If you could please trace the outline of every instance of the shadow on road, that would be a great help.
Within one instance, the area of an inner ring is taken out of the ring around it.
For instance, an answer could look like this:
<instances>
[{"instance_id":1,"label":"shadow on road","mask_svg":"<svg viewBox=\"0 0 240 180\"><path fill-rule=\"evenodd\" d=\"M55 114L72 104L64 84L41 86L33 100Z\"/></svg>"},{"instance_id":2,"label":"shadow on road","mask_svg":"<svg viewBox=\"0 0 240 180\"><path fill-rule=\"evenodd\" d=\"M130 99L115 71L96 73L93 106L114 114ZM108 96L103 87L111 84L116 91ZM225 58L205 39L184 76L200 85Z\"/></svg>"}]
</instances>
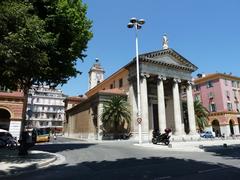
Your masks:
<instances>
[{"instance_id":1,"label":"shadow on road","mask_svg":"<svg viewBox=\"0 0 240 180\"><path fill-rule=\"evenodd\" d=\"M90 146L96 145L92 143L69 143L65 144L38 144L34 146L34 147L30 149L32 150L36 150L45 151L53 153L55 153L67 150L74 150L78 149L87 148Z\"/></svg>"},{"instance_id":2,"label":"shadow on road","mask_svg":"<svg viewBox=\"0 0 240 180\"><path fill-rule=\"evenodd\" d=\"M28 163L35 162L35 161L47 159L55 157L54 155L44 153L40 153L34 154L30 153L26 156L20 156L18 155L18 151L16 150L1 149L0 152L0 162L9 163L13 163L17 164L26 163L26 162Z\"/></svg>"},{"instance_id":3,"label":"shadow on road","mask_svg":"<svg viewBox=\"0 0 240 180\"><path fill-rule=\"evenodd\" d=\"M45 159L47 160L55 157L54 155L45 153L40 153L42 152L31 154L33 153L29 153L29 155L25 156L18 156L18 150L16 150L0 149L0 163L10 163L14 164L10 167L9 174L14 174L19 172L38 169L37 162ZM87 148L91 146L96 144L85 143L81 144L77 143L68 143L66 144L44 144L36 145L29 150L33 150L46 151L48 152L55 153L67 150L73 150ZM23 163L27 163L32 164L26 167L20 167L19 165ZM0 170L0 176L7 175L6 172Z\"/></svg>"},{"instance_id":4,"label":"shadow on road","mask_svg":"<svg viewBox=\"0 0 240 180\"><path fill-rule=\"evenodd\" d=\"M226 173L230 168L222 164L212 164L205 162L200 162L192 160L186 159L167 158L155 157L151 157L149 158L145 158L139 159L133 158L119 159L115 161L102 161L98 162L94 161L90 162L84 162L74 165L61 165L49 168L44 170L40 170L31 174L18 176L17 179L31 180L34 176L34 180L43 179L48 180L56 179L61 180L66 179L103 180L110 180L114 179L115 180L122 179L126 180L131 179L139 179L137 180L146 179L151 179L155 180L162 179L195 179L193 180L200 179L212 179L215 175L219 175L218 180L223 179L231 179L234 175L239 176L240 174L239 169L231 167L231 174ZM210 174L215 171L215 174Z\"/></svg>"},{"instance_id":5,"label":"shadow on road","mask_svg":"<svg viewBox=\"0 0 240 180\"><path fill-rule=\"evenodd\" d=\"M224 147L223 145L207 147L204 147L204 151L206 152L210 152L214 153L215 156L219 156L229 158L240 159L240 145L238 144L234 145L228 145Z\"/></svg>"},{"instance_id":6,"label":"shadow on road","mask_svg":"<svg viewBox=\"0 0 240 180\"><path fill-rule=\"evenodd\" d=\"M53 157L55 156L50 154L44 153L33 153L35 154L30 153L26 156L19 156L18 154L18 150L0 149L0 162L5 163L11 163L15 164L28 163L34 162L40 160L48 159ZM67 150L71 150L87 148L90 146L94 145L96 144L83 143L85 144L78 144L70 143L72 144L67 143L69 144L46 144L36 145L29 150L33 150L46 151L48 152L55 153Z\"/></svg>"}]
</instances>

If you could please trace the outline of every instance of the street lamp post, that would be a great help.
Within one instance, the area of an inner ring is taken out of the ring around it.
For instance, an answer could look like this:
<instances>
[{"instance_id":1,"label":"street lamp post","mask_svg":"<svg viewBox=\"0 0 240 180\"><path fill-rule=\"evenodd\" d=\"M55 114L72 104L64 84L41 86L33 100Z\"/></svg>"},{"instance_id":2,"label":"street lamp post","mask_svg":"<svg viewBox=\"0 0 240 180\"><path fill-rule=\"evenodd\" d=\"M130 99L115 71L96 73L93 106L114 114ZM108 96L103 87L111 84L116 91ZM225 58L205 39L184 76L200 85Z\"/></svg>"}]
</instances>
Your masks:
<instances>
[{"instance_id":1,"label":"street lamp post","mask_svg":"<svg viewBox=\"0 0 240 180\"><path fill-rule=\"evenodd\" d=\"M137 33L140 28L141 30L142 25L145 23L144 19L139 19L139 20L135 18L131 18L130 21L127 26L128 28L132 28L134 27L136 31L136 67L137 75L136 73L137 79L137 118L138 126L139 144L143 143L142 142L142 131L141 124L142 120L141 109L140 89L140 76L139 63L138 46L138 33Z\"/></svg>"}]
</instances>

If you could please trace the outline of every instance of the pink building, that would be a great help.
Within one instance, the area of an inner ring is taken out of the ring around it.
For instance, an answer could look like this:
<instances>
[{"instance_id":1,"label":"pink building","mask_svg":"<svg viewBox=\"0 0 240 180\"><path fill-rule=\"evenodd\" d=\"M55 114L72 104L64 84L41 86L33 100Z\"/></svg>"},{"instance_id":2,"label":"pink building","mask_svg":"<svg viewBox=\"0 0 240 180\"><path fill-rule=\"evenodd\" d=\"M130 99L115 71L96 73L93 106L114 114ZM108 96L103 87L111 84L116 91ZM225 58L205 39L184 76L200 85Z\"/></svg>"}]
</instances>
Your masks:
<instances>
[{"instance_id":1,"label":"pink building","mask_svg":"<svg viewBox=\"0 0 240 180\"><path fill-rule=\"evenodd\" d=\"M194 81L195 84L194 89L194 96L195 100L199 100L210 112L209 119L209 126L208 128L216 133L216 136L223 135L227 136L234 135L238 135L240 127L240 97L240 78L226 74L217 73L205 75L199 74L197 78Z\"/></svg>"}]
</instances>

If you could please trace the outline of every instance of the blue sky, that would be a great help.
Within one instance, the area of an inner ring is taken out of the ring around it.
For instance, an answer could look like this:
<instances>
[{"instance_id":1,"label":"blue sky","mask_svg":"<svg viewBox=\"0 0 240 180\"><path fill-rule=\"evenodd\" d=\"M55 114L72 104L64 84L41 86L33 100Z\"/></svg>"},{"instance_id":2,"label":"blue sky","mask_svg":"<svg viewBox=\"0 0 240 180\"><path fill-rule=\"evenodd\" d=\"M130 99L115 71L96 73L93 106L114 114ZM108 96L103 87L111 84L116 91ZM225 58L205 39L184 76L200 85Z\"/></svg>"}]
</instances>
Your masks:
<instances>
[{"instance_id":1,"label":"blue sky","mask_svg":"<svg viewBox=\"0 0 240 180\"><path fill-rule=\"evenodd\" d=\"M169 47L175 50L198 67L198 71L193 74L194 77L197 73L208 73L221 72L232 73L233 75L240 76L240 10L240 0L198 0L200 1L192 0L83 0L88 6L88 18L93 21L92 31L94 36L89 43L84 62L78 62L77 69L83 72L79 77L73 78L66 84L60 87L66 95L73 96L84 94L88 89L88 72L95 60L95 58L99 58L101 64L105 70L105 79L120 68L128 63L135 55L135 33L133 29L128 29L127 25L131 17L143 18L147 22L139 32L139 54L162 49L162 37L164 33L167 33L169 41Z\"/></svg>"}]
</instances>

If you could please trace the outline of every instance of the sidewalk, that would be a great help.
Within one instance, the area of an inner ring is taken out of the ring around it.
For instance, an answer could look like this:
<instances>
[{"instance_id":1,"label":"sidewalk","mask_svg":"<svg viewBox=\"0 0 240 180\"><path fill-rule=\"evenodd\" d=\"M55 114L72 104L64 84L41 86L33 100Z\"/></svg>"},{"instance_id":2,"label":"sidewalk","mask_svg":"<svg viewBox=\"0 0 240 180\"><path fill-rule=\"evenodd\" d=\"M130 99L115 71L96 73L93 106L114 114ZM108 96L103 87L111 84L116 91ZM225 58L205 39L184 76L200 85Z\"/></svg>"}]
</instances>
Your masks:
<instances>
[{"instance_id":1,"label":"sidewalk","mask_svg":"<svg viewBox=\"0 0 240 180\"><path fill-rule=\"evenodd\" d=\"M58 154L56 154L40 151L29 151L29 155L25 156L22 157L18 156L18 151L16 150L0 149L0 178L5 176L14 175L21 173L32 171L39 169L51 164L59 164L59 163L64 161L65 159L64 157Z\"/></svg>"},{"instance_id":2,"label":"sidewalk","mask_svg":"<svg viewBox=\"0 0 240 180\"><path fill-rule=\"evenodd\" d=\"M234 139L236 140L213 140L195 141L177 142L171 142L170 145L167 146L163 144L157 144L157 145L150 143L134 144L134 145L146 148L159 149L159 150L174 151L194 152L202 152L206 151L203 149L208 148L225 148L226 146L235 145L239 145L240 147L240 140L238 139Z\"/></svg>"}]
</instances>

